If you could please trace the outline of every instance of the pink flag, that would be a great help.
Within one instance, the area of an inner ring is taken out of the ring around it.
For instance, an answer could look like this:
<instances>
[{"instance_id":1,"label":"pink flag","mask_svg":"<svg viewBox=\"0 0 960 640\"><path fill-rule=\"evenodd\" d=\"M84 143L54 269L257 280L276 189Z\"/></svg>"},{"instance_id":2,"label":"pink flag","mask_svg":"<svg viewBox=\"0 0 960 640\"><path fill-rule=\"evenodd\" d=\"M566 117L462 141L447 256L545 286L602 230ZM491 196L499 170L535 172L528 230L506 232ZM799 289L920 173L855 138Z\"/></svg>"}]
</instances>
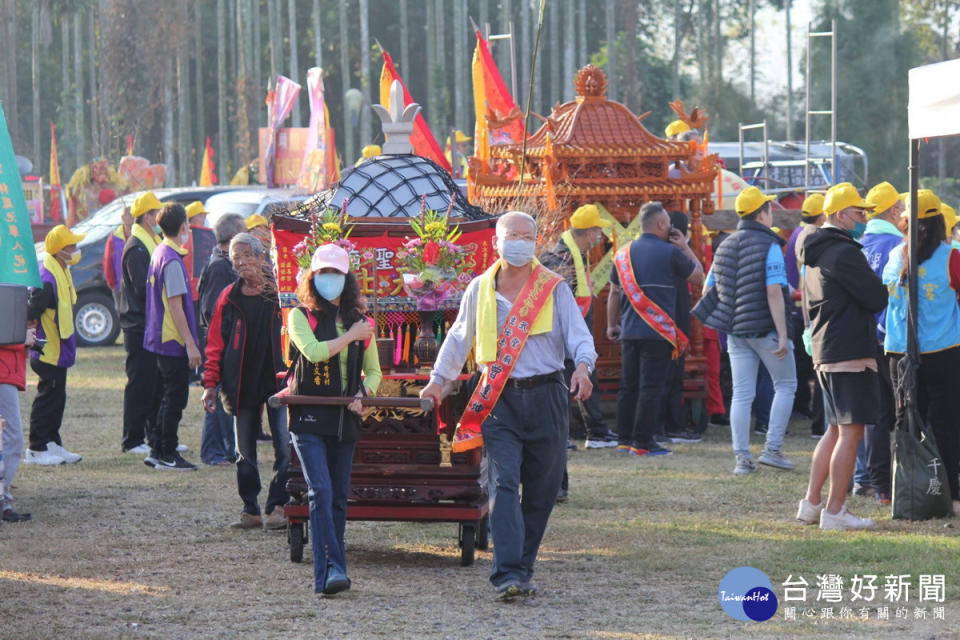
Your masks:
<instances>
[{"instance_id":1,"label":"pink flag","mask_svg":"<svg viewBox=\"0 0 960 640\"><path fill-rule=\"evenodd\" d=\"M297 184L298 189L307 193L313 193L327 188L332 180L329 170L328 153L330 145L327 134L328 127L326 106L324 100L324 85L322 77L322 71L318 66L308 70L307 80L310 109L310 118L308 136Z\"/></svg>"},{"instance_id":2,"label":"pink flag","mask_svg":"<svg viewBox=\"0 0 960 640\"><path fill-rule=\"evenodd\" d=\"M282 75L278 75L275 88L272 95L268 95L268 114L269 141L265 155L267 167L265 172L268 187L274 187L274 171L276 144L276 134L279 126L289 115L302 87L297 83Z\"/></svg>"}]
</instances>

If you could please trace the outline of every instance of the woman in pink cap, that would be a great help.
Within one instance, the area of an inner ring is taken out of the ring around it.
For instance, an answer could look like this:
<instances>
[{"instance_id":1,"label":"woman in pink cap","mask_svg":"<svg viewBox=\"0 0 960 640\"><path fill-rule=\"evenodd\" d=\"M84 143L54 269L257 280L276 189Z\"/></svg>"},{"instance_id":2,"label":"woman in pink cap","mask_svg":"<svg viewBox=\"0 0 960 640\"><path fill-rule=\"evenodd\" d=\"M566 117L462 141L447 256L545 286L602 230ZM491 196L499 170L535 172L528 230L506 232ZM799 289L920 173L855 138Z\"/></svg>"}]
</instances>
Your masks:
<instances>
[{"instance_id":1,"label":"woman in pink cap","mask_svg":"<svg viewBox=\"0 0 960 640\"><path fill-rule=\"evenodd\" d=\"M297 292L301 306L290 312L287 325L292 361L290 393L296 395L360 396L374 394L382 378L371 322L364 317L357 278L351 273L348 253L339 246L329 244L318 247L312 259L309 272L302 276ZM289 429L308 486L316 592L331 595L350 588L344 549L344 535L351 470L355 444L360 435L359 420L364 411L359 399L347 406L291 406L289 410Z\"/></svg>"}]
</instances>

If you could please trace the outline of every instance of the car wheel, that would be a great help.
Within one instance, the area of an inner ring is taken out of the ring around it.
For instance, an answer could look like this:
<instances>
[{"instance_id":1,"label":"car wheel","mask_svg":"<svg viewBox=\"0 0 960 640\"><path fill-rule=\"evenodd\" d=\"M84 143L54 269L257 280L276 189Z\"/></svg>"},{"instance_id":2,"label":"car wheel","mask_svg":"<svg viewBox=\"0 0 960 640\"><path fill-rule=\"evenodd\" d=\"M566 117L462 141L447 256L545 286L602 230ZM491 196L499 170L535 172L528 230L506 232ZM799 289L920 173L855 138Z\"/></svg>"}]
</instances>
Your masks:
<instances>
[{"instance_id":1,"label":"car wheel","mask_svg":"<svg viewBox=\"0 0 960 640\"><path fill-rule=\"evenodd\" d=\"M82 346L104 346L114 344L120 332L119 318L111 295L97 291L81 293L78 297L74 321L78 344Z\"/></svg>"}]
</instances>

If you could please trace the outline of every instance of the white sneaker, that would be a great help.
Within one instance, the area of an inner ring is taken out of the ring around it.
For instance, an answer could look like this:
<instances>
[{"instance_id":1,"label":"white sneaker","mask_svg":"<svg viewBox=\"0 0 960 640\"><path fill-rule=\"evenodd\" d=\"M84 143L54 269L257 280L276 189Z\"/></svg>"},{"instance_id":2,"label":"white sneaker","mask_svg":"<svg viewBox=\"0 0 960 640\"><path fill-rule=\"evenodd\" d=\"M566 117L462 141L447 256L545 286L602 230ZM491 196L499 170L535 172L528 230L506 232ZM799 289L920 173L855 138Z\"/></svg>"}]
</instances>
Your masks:
<instances>
[{"instance_id":1,"label":"white sneaker","mask_svg":"<svg viewBox=\"0 0 960 640\"><path fill-rule=\"evenodd\" d=\"M47 466L55 466L64 464L65 460L48 449L45 451L36 451L29 449L25 452L23 464L33 464Z\"/></svg>"},{"instance_id":2,"label":"white sneaker","mask_svg":"<svg viewBox=\"0 0 960 640\"><path fill-rule=\"evenodd\" d=\"M53 442L47 442L47 450L52 452L56 455L63 459L65 463L72 464L76 463L82 460L82 456L81 455L70 452L61 446Z\"/></svg>"},{"instance_id":3,"label":"white sneaker","mask_svg":"<svg viewBox=\"0 0 960 640\"><path fill-rule=\"evenodd\" d=\"M150 447L145 444L141 444L129 449L124 450L125 453L140 456L145 456L149 455L150 451Z\"/></svg>"},{"instance_id":4,"label":"white sneaker","mask_svg":"<svg viewBox=\"0 0 960 640\"><path fill-rule=\"evenodd\" d=\"M756 472L756 468L751 458L744 455L736 455L736 465L733 474L738 475L748 475Z\"/></svg>"},{"instance_id":5,"label":"white sneaker","mask_svg":"<svg viewBox=\"0 0 960 640\"><path fill-rule=\"evenodd\" d=\"M181 453L183 452L187 452L190 450L189 447L183 444L178 444L176 448L176 451Z\"/></svg>"},{"instance_id":6,"label":"white sneaker","mask_svg":"<svg viewBox=\"0 0 960 640\"><path fill-rule=\"evenodd\" d=\"M809 524L814 525L820 522L820 516L824 506L822 502L819 504L815 505L804 499L799 502L799 507L796 518L805 524Z\"/></svg>"},{"instance_id":7,"label":"white sneaker","mask_svg":"<svg viewBox=\"0 0 960 640\"><path fill-rule=\"evenodd\" d=\"M820 529L829 530L857 530L870 528L874 526L874 520L867 518L861 518L849 512L844 504L841 509L837 514L830 514L825 510L821 511L820 518Z\"/></svg>"}]
</instances>

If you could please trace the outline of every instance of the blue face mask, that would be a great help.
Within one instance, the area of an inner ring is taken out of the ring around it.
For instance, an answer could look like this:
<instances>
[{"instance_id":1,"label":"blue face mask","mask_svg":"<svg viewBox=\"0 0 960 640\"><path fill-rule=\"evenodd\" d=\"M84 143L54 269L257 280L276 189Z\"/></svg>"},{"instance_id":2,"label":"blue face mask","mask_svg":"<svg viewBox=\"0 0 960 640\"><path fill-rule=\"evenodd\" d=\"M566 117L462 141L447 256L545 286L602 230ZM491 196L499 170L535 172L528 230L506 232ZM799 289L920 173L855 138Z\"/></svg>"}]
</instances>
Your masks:
<instances>
[{"instance_id":1,"label":"blue face mask","mask_svg":"<svg viewBox=\"0 0 960 640\"><path fill-rule=\"evenodd\" d=\"M514 239L503 240L501 245L502 249L502 255L505 261L512 266L517 267L521 267L531 262L534 257L536 247L536 243L530 240Z\"/></svg>"},{"instance_id":2,"label":"blue face mask","mask_svg":"<svg viewBox=\"0 0 960 640\"><path fill-rule=\"evenodd\" d=\"M867 226L865 222L856 222L853 229L851 230L851 234L854 239L859 239L863 235L865 231Z\"/></svg>"},{"instance_id":3,"label":"blue face mask","mask_svg":"<svg viewBox=\"0 0 960 640\"><path fill-rule=\"evenodd\" d=\"M313 276L313 282L316 289L320 296L329 301L339 298L345 286L345 275L337 273L318 273Z\"/></svg>"}]
</instances>

